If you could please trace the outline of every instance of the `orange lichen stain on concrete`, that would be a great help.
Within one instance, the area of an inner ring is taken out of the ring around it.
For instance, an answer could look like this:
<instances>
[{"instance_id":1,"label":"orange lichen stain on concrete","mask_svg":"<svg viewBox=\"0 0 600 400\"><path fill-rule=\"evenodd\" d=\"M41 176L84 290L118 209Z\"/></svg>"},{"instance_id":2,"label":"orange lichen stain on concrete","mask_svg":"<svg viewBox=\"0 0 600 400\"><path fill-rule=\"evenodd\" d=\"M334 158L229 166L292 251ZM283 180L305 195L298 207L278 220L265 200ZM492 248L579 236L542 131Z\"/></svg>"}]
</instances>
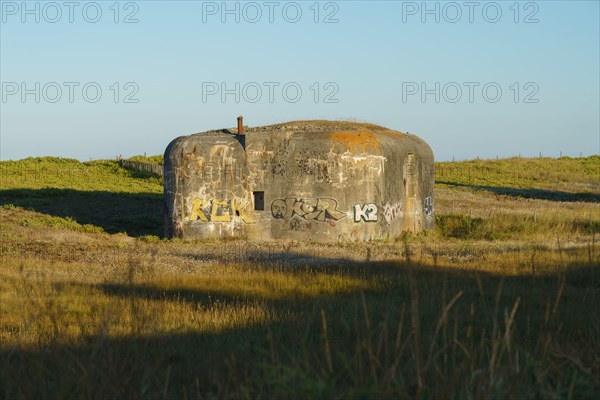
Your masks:
<instances>
[{"instance_id":1,"label":"orange lichen stain on concrete","mask_svg":"<svg viewBox=\"0 0 600 400\"><path fill-rule=\"evenodd\" d=\"M401 139L407 137L407 133L405 133L397 131L389 130L384 130L386 131L382 132L383 134L395 137Z\"/></svg>"},{"instance_id":2,"label":"orange lichen stain on concrete","mask_svg":"<svg viewBox=\"0 0 600 400\"><path fill-rule=\"evenodd\" d=\"M383 127L369 123L364 122L344 121L316 120L298 120L262 127L263 128L275 128L295 126L315 126L328 127L335 128L340 127L340 129L351 129L355 130L360 129L367 129L376 131L379 130L383 130L388 129Z\"/></svg>"},{"instance_id":3,"label":"orange lichen stain on concrete","mask_svg":"<svg viewBox=\"0 0 600 400\"><path fill-rule=\"evenodd\" d=\"M331 140L348 146L349 150L356 151L364 151L369 148L380 149L380 142L377 140L372 131L368 130L360 130L344 131L335 132L331 134Z\"/></svg>"}]
</instances>

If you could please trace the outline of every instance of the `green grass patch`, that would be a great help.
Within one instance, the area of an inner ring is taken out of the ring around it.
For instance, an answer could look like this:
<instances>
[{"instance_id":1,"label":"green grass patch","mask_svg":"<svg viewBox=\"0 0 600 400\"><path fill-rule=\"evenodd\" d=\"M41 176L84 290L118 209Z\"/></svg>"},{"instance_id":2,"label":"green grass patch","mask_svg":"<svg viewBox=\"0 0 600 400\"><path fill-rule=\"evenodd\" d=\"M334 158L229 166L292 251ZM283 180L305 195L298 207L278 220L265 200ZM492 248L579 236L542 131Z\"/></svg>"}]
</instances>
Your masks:
<instances>
[{"instance_id":1,"label":"green grass patch","mask_svg":"<svg viewBox=\"0 0 600 400\"><path fill-rule=\"evenodd\" d=\"M135 193L151 193L162 194L163 188L163 182L161 178L154 175L130 170L120 167L116 160L103 160L84 162L72 159L52 157L41 157L37 158L28 158L16 161L0 161L0 189L12 189L16 188L41 189L51 188L64 189L73 189L81 191L101 191Z\"/></svg>"},{"instance_id":2,"label":"green grass patch","mask_svg":"<svg viewBox=\"0 0 600 400\"><path fill-rule=\"evenodd\" d=\"M162 155L148 156L137 155L132 157L128 158L129 161L141 162L146 163L163 166L163 161L164 159Z\"/></svg>"},{"instance_id":3,"label":"green grass patch","mask_svg":"<svg viewBox=\"0 0 600 400\"><path fill-rule=\"evenodd\" d=\"M119 166L117 160L104 160L87 162L55 157L43 157L39 158L29 158L17 161L0 161L0 203L6 206L10 205L47 214L52 217L70 218L83 226L90 225L110 233L125 232L133 236L146 235L163 236L162 201L163 184L162 179L150 173L128 170Z\"/></svg>"},{"instance_id":4,"label":"green grass patch","mask_svg":"<svg viewBox=\"0 0 600 400\"><path fill-rule=\"evenodd\" d=\"M558 159L544 158L514 158L495 160L476 160L456 162L444 162L436 163L436 182L454 185L495 187L502 188L553 189L559 187L572 187L571 191L575 191L600 193L600 156L596 155L584 158L575 158L563 157Z\"/></svg>"},{"instance_id":5,"label":"green grass patch","mask_svg":"<svg viewBox=\"0 0 600 400\"><path fill-rule=\"evenodd\" d=\"M42 216L44 217L26 218L21 222L21 226L32 227L50 227L67 229L80 232L95 233L101 233L105 231L100 227L89 224L81 224L70 217L66 217Z\"/></svg>"}]
</instances>

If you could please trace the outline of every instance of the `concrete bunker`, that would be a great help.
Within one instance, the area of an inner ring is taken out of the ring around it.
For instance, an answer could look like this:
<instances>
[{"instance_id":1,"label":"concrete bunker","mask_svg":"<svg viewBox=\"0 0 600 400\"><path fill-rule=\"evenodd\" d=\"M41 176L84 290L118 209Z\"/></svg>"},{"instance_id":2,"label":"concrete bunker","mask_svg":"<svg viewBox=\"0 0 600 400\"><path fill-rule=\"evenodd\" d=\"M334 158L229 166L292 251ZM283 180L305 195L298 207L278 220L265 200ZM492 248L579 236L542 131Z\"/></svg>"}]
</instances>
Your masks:
<instances>
[{"instance_id":1,"label":"concrete bunker","mask_svg":"<svg viewBox=\"0 0 600 400\"><path fill-rule=\"evenodd\" d=\"M397 237L406 231L417 232L434 228L434 158L430 147L417 136L391 130L371 124L333 121L298 121L263 127L245 128L240 117L237 128L211 131L176 138L166 147L164 164L165 236L187 239L240 237L255 240L271 240L284 239L332 242L343 240L371 240Z\"/></svg>"}]
</instances>

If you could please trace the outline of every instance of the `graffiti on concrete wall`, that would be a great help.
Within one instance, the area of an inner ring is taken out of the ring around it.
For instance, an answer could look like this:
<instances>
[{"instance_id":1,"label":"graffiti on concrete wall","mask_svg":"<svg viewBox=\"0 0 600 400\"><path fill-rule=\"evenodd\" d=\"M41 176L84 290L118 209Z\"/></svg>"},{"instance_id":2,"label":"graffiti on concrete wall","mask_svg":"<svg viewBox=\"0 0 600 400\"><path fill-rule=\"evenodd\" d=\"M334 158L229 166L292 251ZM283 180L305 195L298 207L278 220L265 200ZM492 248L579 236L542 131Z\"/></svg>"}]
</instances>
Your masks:
<instances>
[{"instance_id":1,"label":"graffiti on concrete wall","mask_svg":"<svg viewBox=\"0 0 600 400\"><path fill-rule=\"evenodd\" d=\"M203 199L195 198L192 203L192 212L190 218L191 221L199 220L203 222L231 222L236 215L244 222L250 224L256 221L245 212L245 208L250 204L250 201L246 199L233 199L229 200L215 199Z\"/></svg>"},{"instance_id":2,"label":"graffiti on concrete wall","mask_svg":"<svg viewBox=\"0 0 600 400\"><path fill-rule=\"evenodd\" d=\"M314 149L311 145L310 149L300 146L294 148L293 158L289 152L290 141L284 141L271 151L248 151L248 168L253 179L257 179L271 183L280 180L297 183L303 182L334 183L350 182L359 179L363 182L376 182L383 172L385 157L374 155L363 155L357 156L337 154L329 149L325 150Z\"/></svg>"},{"instance_id":3,"label":"graffiti on concrete wall","mask_svg":"<svg viewBox=\"0 0 600 400\"><path fill-rule=\"evenodd\" d=\"M337 200L330 198L307 199L287 198L285 199L275 199L271 204L271 212L274 218L289 220L296 215L307 221L330 222L335 222L347 216L347 214L337 209L338 205ZM372 203L359 204L354 205L352 210L354 222L377 222L379 219L379 212L380 210L376 204ZM394 204L386 203L381 209L385 220L389 225L395 220L404 216L403 204L401 201ZM424 207L426 215L431 216L433 211L432 197L428 197L425 201Z\"/></svg>"},{"instance_id":4,"label":"graffiti on concrete wall","mask_svg":"<svg viewBox=\"0 0 600 400\"><path fill-rule=\"evenodd\" d=\"M431 196L429 196L424 199L424 213L427 217L431 217L433 213L433 201Z\"/></svg>"},{"instance_id":5,"label":"graffiti on concrete wall","mask_svg":"<svg viewBox=\"0 0 600 400\"><path fill-rule=\"evenodd\" d=\"M398 218L402 218L404 214L403 209L403 205L401 201L390 206L390 203L386 203L383 208L383 214L386 221L389 224Z\"/></svg>"},{"instance_id":6,"label":"graffiti on concrete wall","mask_svg":"<svg viewBox=\"0 0 600 400\"><path fill-rule=\"evenodd\" d=\"M377 216L378 209L376 205L372 203L362 205L357 203L354 207L354 222L361 222L361 220L368 222L376 222L378 219L378 214Z\"/></svg>"},{"instance_id":7,"label":"graffiti on concrete wall","mask_svg":"<svg viewBox=\"0 0 600 400\"><path fill-rule=\"evenodd\" d=\"M319 198L307 199L289 198L281 199L274 199L271 205L271 211L274 218L288 220L295 216L297 216L305 220L310 221L324 222L331 221L337 221L347 216L347 214L337 209L338 205L337 199L329 198Z\"/></svg>"}]
</instances>

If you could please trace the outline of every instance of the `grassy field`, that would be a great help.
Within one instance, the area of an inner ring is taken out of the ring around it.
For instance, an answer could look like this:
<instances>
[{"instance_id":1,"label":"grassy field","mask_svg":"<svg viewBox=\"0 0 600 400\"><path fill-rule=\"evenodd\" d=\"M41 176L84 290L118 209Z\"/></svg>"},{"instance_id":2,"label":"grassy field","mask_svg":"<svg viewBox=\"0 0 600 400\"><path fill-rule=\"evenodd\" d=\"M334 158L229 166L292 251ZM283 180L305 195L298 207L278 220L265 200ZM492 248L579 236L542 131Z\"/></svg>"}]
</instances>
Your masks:
<instances>
[{"instance_id":1,"label":"grassy field","mask_svg":"<svg viewBox=\"0 0 600 400\"><path fill-rule=\"evenodd\" d=\"M116 161L81 162L66 159L42 158L0 162L0 398L408 398L598 398L600 392L600 178L600 156L584 158L479 160L436 164L436 231L387 241L330 245L288 242L269 243L162 240L162 178L120 168ZM160 156L135 159L160 164Z\"/></svg>"},{"instance_id":2,"label":"grassy field","mask_svg":"<svg viewBox=\"0 0 600 400\"><path fill-rule=\"evenodd\" d=\"M71 218L82 224L92 225L108 233L126 233L133 236L152 235L162 235L162 178L146 173L127 170L119 166L116 160L95 161L82 163L76 160L47 157L43 158L29 158L24 160L0 162L0 187L3 204L11 204L43 214L32 218L37 225L60 224L60 218Z\"/></svg>"}]
</instances>

